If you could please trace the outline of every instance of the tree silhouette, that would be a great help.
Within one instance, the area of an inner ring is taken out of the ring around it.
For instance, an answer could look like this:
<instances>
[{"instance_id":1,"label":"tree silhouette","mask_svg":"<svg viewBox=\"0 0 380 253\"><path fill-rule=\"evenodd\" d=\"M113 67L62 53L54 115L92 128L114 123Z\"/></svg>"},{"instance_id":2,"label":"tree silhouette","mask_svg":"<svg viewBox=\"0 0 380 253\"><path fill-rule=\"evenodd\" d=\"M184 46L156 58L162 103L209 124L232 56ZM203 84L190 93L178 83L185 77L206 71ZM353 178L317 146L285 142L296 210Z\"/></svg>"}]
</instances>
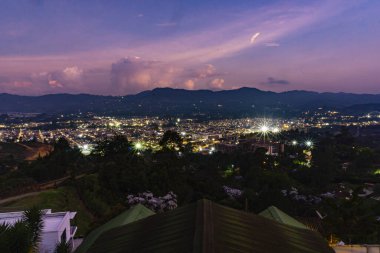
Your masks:
<instances>
[{"instance_id":1,"label":"tree silhouette","mask_svg":"<svg viewBox=\"0 0 380 253\"><path fill-rule=\"evenodd\" d=\"M178 132L171 130L167 130L164 134L162 138L159 143L159 145L163 148L161 149L172 150L176 150L178 151L183 150L183 146L182 139L178 133Z\"/></svg>"}]
</instances>

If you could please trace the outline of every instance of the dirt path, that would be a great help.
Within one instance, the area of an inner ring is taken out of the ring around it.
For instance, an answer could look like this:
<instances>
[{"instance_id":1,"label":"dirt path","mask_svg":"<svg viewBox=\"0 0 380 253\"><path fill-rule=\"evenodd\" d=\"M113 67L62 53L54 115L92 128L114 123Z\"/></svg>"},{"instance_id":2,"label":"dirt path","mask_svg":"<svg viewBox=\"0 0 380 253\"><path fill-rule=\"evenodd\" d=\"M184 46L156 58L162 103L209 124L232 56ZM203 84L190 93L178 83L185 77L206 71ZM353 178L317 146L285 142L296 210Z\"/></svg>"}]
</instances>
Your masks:
<instances>
[{"instance_id":1,"label":"dirt path","mask_svg":"<svg viewBox=\"0 0 380 253\"><path fill-rule=\"evenodd\" d=\"M4 204L5 203L14 201L20 199L27 197L33 196L37 195L43 191L34 191L36 192L32 192L19 195L15 196L0 200L0 204Z\"/></svg>"},{"instance_id":2,"label":"dirt path","mask_svg":"<svg viewBox=\"0 0 380 253\"><path fill-rule=\"evenodd\" d=\"M10 202L27 197L33 196L43 192L46 190L50 189L55 188L61 184L66 180L70 178L71 177L67 176L66 177L59 179L55 180L40 184L38 186L40 190L32 192L22 194L10 197L4 199L0 199L0 204L4 204L5 203ZM83 174L76 176L75 179L78 179L86 175L87 174Z\"/></svg>"}]
</instances>

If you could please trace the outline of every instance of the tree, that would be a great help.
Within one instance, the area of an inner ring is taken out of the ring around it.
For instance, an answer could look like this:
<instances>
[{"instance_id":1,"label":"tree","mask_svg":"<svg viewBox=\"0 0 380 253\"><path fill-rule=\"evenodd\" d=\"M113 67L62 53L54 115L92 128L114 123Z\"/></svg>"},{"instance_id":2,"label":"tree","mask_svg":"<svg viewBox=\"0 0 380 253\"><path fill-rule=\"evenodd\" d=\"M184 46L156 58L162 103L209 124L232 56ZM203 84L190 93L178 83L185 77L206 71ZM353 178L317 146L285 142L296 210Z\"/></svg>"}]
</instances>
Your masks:
<instances>
[{"instance_id":1,"label":"tree","mask_svg":"<svg viewBox=\"0 0 380 253\"><path fill-rule=\"evenodd\" d=\"M93 155L102 156L112 156L118 154L125 154L130 152L131 150L131 144L125 136L121 135L116 135L111 139L107 139L98 143L96 147L93 152Z\"/></svg>"},{"instance_id":2,"label":"tree","mask_svg":"<svg viewBox=\"0 0 380 253\"><path fill-rule=\"evenodd\" d=\"M24 220L26 223L30 231L32 237L31 239L32 241L32 245L36 250L38 246L38 242L40 241L40 234L42 230L43 226L42 211L36 206L34 206L24 212Z\"/></svg>"},{"instance_id":3,"label":"tree","mask_svg":"<svg viewBox=\"0 0 380 253\"><path fill-rule=\"evenodd\" d=\"M57 244L55 249L54 253L69 253L71 252L70 248L71 248L69 243L64 241L61 241L61 242Z\"/></svg>"},{"instance_id":4,"label":"tree","mask_svg":"<svg viewBox=\"0 0 380 253\"><path fill-rule=\"evenodd\" d=\"M324 226L328 232L339 236L341 240L347 243L377 243L380 238L378 221L376 223L375 207L372 203L358 196L357 194L360 189L356 189L353 194L353 197L349 199L340 199L342 200L331 199L327 200L324 208L327 215L324 220Z\"/></svg>"},{"instance_id":5,"label":"tree","mask_svg":"<svg viewBox=\"0 0 380 253\"><path fill-rule=\"evenodd\" d=\"M349 169L350 171L355 173L364 174L369 172L373 170L373 163L375 160L375 155L372 149L365 147L361 147L356 149L356 151L354 155L354 159Z\"/></svg>"},{"instance_id":6,"label":"tree","mask_svg":"<svg viewBox=\"0 0 380 253\"><path fill-rule=\"evenodd\" d=\"M24 212L24 217L20 220L16 221L13 225L4 224L0 224L0 253L23 253L38 252L38 246L39 238L42 228L42 213L37 207L33 207L28 210Z\"/></svg>"},{"instance_id":7,"label":"tree","mask_svg":"<svg viewBox=\"0 0 380 253\"><path fill-rule=\"evenodd\" d=\"M70 145L68 141L64 138L63 137L59 139L54 143L54 151L65 151L70 150Z\"/></svg>"},{"instance_id":8,"label":"tree","mask_svg":"<svg viewBox=\"0 0 380 253\"><path fill-rule=\"evenodd\" d=\"M183 150L183 146L182 139L178 133L178 132L171 130L167 130L164 134L161 140L160 140L159 144L163 149L170 150L174 150L181 151Z\"/></svg>"},{"instance_id":9,"label":"tree","mask_svg":"<svg viewBox=\"0 0 380 253\"><path fill-rule=\"evenodd\" d=\"M2 224L0 227L0 249L2 253L29 253L33 246L32 239L32 235L25 221L19 220L11 226Z\"/></svg>"}]
</instances>

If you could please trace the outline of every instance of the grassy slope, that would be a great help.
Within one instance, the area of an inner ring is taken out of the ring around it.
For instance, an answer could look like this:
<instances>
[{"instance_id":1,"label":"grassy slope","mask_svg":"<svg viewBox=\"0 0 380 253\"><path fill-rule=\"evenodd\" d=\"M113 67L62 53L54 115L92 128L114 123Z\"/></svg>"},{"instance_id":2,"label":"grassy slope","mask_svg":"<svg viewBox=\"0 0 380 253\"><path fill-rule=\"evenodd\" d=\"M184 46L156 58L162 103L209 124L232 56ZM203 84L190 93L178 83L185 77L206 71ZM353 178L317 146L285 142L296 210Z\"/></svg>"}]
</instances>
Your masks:
<instances>
[{"instance_id":1,"label":"grassy slope","mask_svg":"<svg viewBox=\"0 0 380 253\"><path fill-rule=\"evenodd\" d=\"M49 145L41 143L0 143L0 160L5 158L11 155L17 160L32 160L37 159L39 154L42 156L46 155L53 148Z\"/></svg>"},{"instance_id":2,"label":"grassy slope","mask_svg":"<svg viewBox=\"0 0 380 253\"><path fill-rule=\"evenodd\" d=\"M60 211L74 211L78 212L72 223L78 226L77 236L81 235L85 235L88 231L90 225L93 220L93 217L80 200L74 188L72 187L67 186L42 192L35 196L28 197L11 202L0 205L0 212L17 211L24 210L33 205L37 205L42 209L52 209L53 212Z\"/></svg>"}]
</instances>

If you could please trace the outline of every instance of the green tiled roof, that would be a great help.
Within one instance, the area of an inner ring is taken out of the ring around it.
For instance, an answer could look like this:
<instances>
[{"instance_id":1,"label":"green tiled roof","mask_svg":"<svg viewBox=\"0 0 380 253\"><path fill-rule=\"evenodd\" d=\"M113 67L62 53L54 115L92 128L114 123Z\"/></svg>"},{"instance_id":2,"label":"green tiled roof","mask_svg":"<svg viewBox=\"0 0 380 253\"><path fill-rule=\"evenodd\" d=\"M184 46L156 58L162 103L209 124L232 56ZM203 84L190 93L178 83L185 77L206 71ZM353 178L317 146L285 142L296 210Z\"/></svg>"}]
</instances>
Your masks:
<instances>
[{"instance_id":1,"label":"green tiled roof","mask_svg":"<svg viewBox=\"0 0 380 253\"><path fill-rule=\"evenodd\" d=\"M100 235L109 230L118 227L134 222L147 217L155 214L154 212L142 205L140 204L135 206L117 216L101 226L91 232L87 235L82 243L74 253L83 253L88 251L88 250Z\"/></svg>"},{"instance_id":2,"label":"green tiled roof","mask_svg":"<svg viewBox=\"0 0 380 253\"><path fill-rule=\"evenodd\" d=\"M270 206L259 214L259 215L272 220L288 225L304 229L309 229L308 227L303 224L274 206Z\"/></svg>"},{"instance_id":3,"label":"green tiled roof","mask_svg":"<svg viewBox=\"0 0 380 253\"><path fill-rule=\"evenodd\" d=\"M273 252L290 253L330 253L334 252L328 245L324 238L314 231L299 228L274 221L261 216L233 209L219 205L207 200L201 200L196 203L179 208L173 211L157 214L127 225L110 230L101 235L90 248L87 252L96 253L102 253L106 252L119 253L137 252L142 253L211 253L232 253L236 252L243 253L269 253Z\"/></svg>"}]
</instances>

